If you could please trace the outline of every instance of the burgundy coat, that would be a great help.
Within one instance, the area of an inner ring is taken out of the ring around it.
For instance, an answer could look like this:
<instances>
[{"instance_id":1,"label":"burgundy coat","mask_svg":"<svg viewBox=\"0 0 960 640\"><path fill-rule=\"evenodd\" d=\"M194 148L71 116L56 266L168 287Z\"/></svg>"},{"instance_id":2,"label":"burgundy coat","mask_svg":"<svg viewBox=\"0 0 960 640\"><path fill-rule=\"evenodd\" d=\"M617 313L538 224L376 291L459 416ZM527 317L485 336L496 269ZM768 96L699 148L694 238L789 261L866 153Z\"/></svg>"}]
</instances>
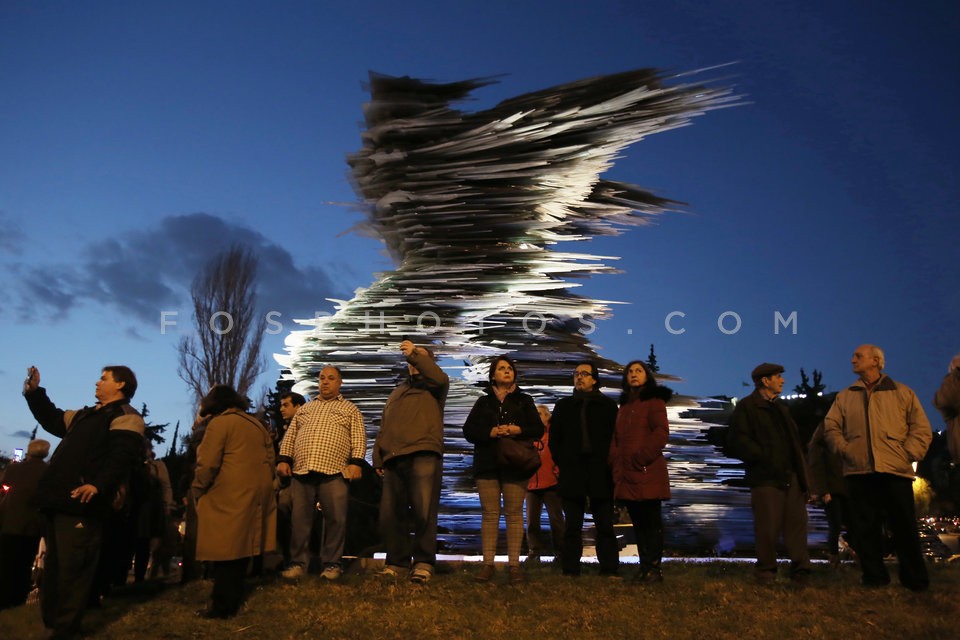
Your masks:
<instances>
[{"instance_id":1,"label":"burgundy coat","mask_svg":"<svg viewBox=\"0 0 960 640\"><path fill-rule=\"evenodd\" d=\"M621 500L665 500L671 497L666 461L663 454L669 435L665 401L673 395L667 387L657 387L653 393L630 399L619 408L609 456L615 488L614 497Z\"/></svg>"}]
</instances>

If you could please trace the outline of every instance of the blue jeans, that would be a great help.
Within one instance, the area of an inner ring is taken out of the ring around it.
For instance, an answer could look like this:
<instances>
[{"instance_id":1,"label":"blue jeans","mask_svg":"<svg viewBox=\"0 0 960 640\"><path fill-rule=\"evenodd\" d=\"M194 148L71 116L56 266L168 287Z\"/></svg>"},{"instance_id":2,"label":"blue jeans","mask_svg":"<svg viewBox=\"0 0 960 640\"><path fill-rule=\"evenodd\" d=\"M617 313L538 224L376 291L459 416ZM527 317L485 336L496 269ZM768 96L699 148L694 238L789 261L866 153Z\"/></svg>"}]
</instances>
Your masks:
<instances>
[{"instance_id":1,"label":"blue jeans","mask_svg":"<svg viewBox=\"0 0 960 640\"><path fill-rule=\"evenodd\" d=\"M306 571L309 567L309 543L316 505L319 501L323 514L324 533L320 553L320 560L323 565L340 564L345 543L348 501L348 489L347 480L340 474L329 475L316 473L293 476L290 489L292 497L291 564L302 566Z\"/></svg>"},{"instance_id":2,"label":"blue jeans","mask_svg":"<svg viewBox=\"0 0 960 640\"><path fill-rule=\"evenodd\" d=\"M386 553L386 564L397 567L409 567L411 558L414 564L435 565L437 546L437 523L442 474L442 456L433 452L417 452L390 459L384 464L383 487L380 506L380 527ZM410 541L411 528L413 533L412 551Z\"/></svg>"}]
</instances>

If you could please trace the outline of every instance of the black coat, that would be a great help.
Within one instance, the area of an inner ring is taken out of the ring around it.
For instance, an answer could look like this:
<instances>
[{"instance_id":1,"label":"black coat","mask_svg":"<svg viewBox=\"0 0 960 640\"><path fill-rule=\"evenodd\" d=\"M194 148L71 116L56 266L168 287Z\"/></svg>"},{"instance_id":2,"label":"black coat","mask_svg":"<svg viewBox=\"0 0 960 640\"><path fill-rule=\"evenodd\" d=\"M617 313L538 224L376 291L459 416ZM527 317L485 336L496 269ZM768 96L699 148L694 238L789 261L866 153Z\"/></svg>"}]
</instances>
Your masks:
<instances>
[{"instance_id":1,"label":"black coat","mask_svg":"<svg viewBox=\"0 0 960 640\"><path fill-rule=\"evenodd\" d=\"M473 467L475 477L498 477L519 480L530 478L528 474L498 468L496 443L498 439L489 435L493 427L503 424L515 424L521 428L521 434L518 438L537 440L543 436L544 428L532 397L516 388L501 403L492 389L488 389L486 395L478 399L471 410L463 426L464 438L475 445Z\"/></svg>"},{"instance_id":2,"label":"black coat","mask_svg":"<svg viewBox=\"0 0 960 640\"><path fill-rule=\"evenodd\" d=\"M806 464L797 426L783 403L778 400L768 401L756 391L738 403L732 415L726 449L728 454L745 462L747 484L752 487L766 486L786 489L790 472L796 473L802 491L808 491Z\"/></svg>"},{"instance_id":3,"label":"black coat","mask_svg":"<svg viewBox=\"0 0 960 640\"><path fill-rule=\"evenodd\" d=\"M588 496L603 499L613 499L613 485L608 456L615 428L618 409L616 402L600 393L576 394L558 401L552 413L549 446L553 459L559 470L558 490L561 495L567 497ZM586 401L587 440L590 451L584 451L581 415Z\"/></svg>"}]
</instances>

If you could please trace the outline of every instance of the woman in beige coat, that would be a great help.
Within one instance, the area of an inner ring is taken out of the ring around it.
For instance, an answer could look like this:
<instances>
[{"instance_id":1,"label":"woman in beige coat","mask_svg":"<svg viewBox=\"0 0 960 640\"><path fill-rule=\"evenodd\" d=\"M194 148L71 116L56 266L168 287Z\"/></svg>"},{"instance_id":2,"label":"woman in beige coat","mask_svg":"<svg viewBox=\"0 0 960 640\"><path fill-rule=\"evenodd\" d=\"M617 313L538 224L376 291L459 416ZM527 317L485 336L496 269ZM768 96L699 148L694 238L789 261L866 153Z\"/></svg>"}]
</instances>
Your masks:
<instances>
[{"instance_id":1,"label":"woman in beige coat","mask_svg":"<svg viewBox=\"0 0 960 640\"><path fill-rule=\"evenodd\" d=\"M212 416L197 452L197 462L192 490L197 505L198 521L197 560L213 562L214 585L211 606L197 613L205 617L227 618L236 614L243 601L243 581L250 558L276 548L275 458L271 436L259 421L244 412L249 403L229 385L215 385L200 403L200 416Z\"/></svg>"}]
</instances>

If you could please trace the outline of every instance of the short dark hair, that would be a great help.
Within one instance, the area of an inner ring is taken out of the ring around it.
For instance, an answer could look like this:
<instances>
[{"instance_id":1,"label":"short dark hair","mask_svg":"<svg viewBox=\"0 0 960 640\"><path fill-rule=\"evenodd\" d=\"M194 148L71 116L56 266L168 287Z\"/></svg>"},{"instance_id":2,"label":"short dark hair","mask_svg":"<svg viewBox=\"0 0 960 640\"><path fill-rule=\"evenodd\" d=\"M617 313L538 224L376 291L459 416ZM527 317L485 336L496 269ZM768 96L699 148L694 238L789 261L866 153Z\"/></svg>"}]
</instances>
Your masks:
<instances>
[{"instance_id":1,"label":"short dark hair","mask_svg":"<svg viewBox=\"0 0 960 640\"><path fill-rule=\"evenodd\" d=\"M285 399L289 398L294 406L300 406L306 403L304 396L295 392L290 391L283 393L280 397L281 401Z\"/></svg>"},{"instance_id":2,"label":"short dark hair","mask_svg":"<svg viewBox=\"0 0 960 640\"><path fill-rule=\"evenodd\" d=\"M134 373L129 367L121 365L110 365L102 367L102 371L106 372L110 372L114 380L119 383L124 383L120 390L128 401L133 398L137 389L138 385L136 377Z\"/></svg>"},{"instance_id":3,"label":"short dark hair","mask_svg":"<svg viewBox=\"0 0 960 640\"><path fill-rule=\"evenodd\" d=\"M218 415L229 409L234 408L245 411L249 408L250 402L247 398L241 395L230 385L221 384L213 386L200 402L199 416L213 416Z\"/></svg>"},{"instance_id":4,"label":"short dark hair","mask_svg":"<svg viewBox=\"0 0 960 640\"><path fill-rule=\"evenodd\" d=\"M513 370L514 374L514 382L516 382L518 375L516 366L513 360L509 357L505 355L500 355L494 357L491 361L488 373L488 382L493 383L495 373L498 363L502 361L507 363Z\"/></svg>"},{"instance_id":5,"label":"short dark hair","mask_svg":"<svg viewBox=\"0 0 960 640\"><path fill-rule=\"evenodd\" d=\"M601 381L599 375L599 371L597 365L592 361L587 360L583 360L576 363L575 368L582 366L589 366L591 370L591 377L593 377L595 381L594 389L599 389L601 386Z\"/></svg>"}]
</instances>

